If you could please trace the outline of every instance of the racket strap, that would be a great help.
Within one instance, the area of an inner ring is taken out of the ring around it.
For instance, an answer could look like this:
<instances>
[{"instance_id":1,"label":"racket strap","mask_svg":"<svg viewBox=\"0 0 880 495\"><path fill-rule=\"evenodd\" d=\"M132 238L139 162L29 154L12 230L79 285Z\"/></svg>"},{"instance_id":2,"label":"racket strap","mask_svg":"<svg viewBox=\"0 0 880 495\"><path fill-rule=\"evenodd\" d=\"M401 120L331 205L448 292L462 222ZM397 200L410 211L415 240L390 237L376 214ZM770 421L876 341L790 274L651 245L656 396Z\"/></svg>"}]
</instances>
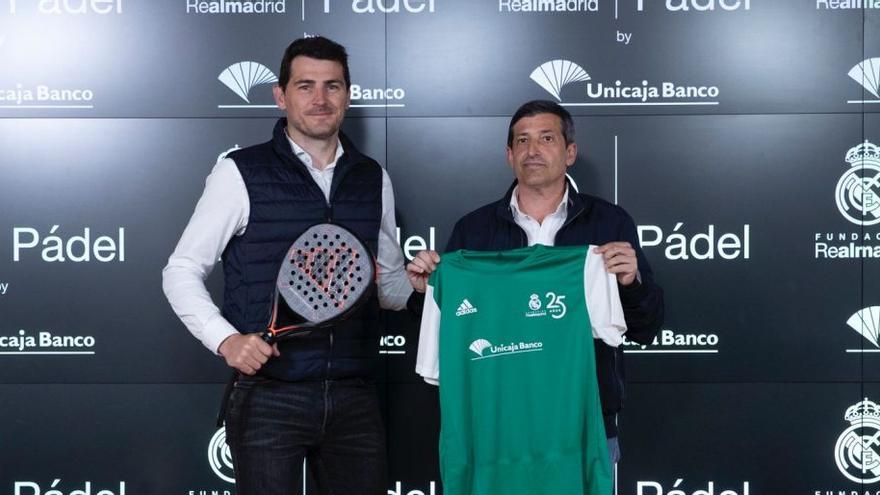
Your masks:
<instances>
[{"instance_id":1,"label":"racket strap","mask_svg":"<svg viewBox=\"0 0 880 495\"><path fill-rule=\"evenodd\" d=\"M216 423L218 428L224 426L227 409L231 394L234 388L235 383L239 377L239 372L234 370L231 378L227 383L224 393L222 397Z\"/></svg>"}]
</instances>

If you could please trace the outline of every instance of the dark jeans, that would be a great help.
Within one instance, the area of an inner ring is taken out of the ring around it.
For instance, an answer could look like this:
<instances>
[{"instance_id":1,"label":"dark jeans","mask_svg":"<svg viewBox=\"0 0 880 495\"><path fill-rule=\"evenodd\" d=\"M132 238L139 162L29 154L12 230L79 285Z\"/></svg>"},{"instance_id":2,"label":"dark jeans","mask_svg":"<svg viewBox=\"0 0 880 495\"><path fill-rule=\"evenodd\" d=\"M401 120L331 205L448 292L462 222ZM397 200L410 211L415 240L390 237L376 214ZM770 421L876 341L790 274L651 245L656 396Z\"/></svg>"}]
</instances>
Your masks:
<instances>
[{"instance_id":1,"label":"dark jeans","mask_svg":"<svg viewBox=\"0 0 880 495\"><path fill-rule=\"evenodd\" d=\"M308 465L320 493L327 495L384 495L387 491L387 476L385 436L374 383L361 379L351 379L296 383L284 382L261 377L243 377L235 383L226 414L226 438L232 453L238 495L290 495L297 492L297 486L302 484L303 458L308 459Z\"/></svg>"}]
</instances>

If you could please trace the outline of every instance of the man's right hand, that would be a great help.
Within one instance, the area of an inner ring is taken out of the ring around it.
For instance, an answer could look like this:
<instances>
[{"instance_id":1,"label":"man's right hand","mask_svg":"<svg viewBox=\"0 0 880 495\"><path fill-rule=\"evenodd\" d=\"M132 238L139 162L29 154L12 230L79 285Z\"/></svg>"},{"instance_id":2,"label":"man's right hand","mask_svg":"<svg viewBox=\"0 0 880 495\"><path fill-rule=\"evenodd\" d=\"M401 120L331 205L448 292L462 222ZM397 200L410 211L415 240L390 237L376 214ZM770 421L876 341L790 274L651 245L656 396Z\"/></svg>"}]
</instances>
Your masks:
<instances>
[{"instance_id":1,"label":"man's right hand","mask_svg":"<svg viewBox=\"0 0 880 495\"><path fill-rule=\"evenodd\" d=\"M424 293L426 290L427 281L431 273L436 270L437 265L440 261L440 257L437 252L425 250L426 251L420 251L406 267L406 272L412 286L417 292Z\"/></svg>"},{"instance_id":2,"label":"man's right hand","mask_svg":"<svg viewBox=\"0 0 880 495\"><path fill-rule=\"evenodd\" d=\"M254 375L270 357L280 355L277 344L271 345L262 340L260 334L233 334L225 339L221 344L218 350L229 366L246 375Z\"/></svg>"}]
</instances>

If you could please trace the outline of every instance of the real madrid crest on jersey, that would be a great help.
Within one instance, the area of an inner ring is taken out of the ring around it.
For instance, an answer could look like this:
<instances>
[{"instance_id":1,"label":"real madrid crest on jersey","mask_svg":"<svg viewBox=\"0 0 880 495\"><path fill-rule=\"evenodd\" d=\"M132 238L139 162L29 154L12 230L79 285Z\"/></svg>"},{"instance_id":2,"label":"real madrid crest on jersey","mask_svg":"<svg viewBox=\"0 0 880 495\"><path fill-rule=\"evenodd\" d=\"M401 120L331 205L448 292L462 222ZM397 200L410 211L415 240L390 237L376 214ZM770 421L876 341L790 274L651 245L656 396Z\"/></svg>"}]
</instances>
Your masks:
<instances>
[{"instance_id":1,"label":"real madrid crest on jersey","mask_svg":"<svg viewBox=\"0 0 880 495\"><path fill-rule=\"evenodd\" d=\"M540 317L545 316L549 313L553 319L559 319L564 317L567 309L564 300L566 295L558 295L554 292L548 292L545 294L546 302L546 306L541 300L539 294L533 293L529 296L528 306L529 310L525 312L525 316L529 318Z\"/></svg>"},{"instance_id":2,"label":"real madrid crest on jersey","mask_svg":"<svg viewBox=\"0 0 880 495\"><path fill-rule=\"evenodd\" d=\"M852 424L838 438L835 449L835 460L840 471L849 479L858 483L874 483L880 480L880 406L866 398L847 409L844 418Z\"/></svg>"},{"instance_id":3,"label":"real madrid crest on jersey","mask_svg":"<svg viewBox=\"0 0 880 495\"><path fill-rule=\"evenodd\" d=\"M836 189L836 201L841 214L849 221L859 225L874 225L880 222L880 148L867 141L850 149L847 153L845 159L851 166L839 180Z\"/></svg>"}]
</instances>

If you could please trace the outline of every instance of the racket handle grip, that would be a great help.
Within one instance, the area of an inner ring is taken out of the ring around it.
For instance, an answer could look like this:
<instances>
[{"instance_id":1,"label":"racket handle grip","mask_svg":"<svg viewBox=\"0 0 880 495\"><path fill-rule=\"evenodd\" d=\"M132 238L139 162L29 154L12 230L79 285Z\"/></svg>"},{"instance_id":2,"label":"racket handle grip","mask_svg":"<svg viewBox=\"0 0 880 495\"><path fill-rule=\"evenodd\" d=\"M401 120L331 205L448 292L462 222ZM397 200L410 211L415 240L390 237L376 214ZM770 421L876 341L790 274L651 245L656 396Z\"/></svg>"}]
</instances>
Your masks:
<instances>
[{"instance_id":1,"label":"racket handle grip","mask_svg":"<svg viewBox=\"0 0 880 495\"><path fill-rule=\"evenodd\" d=\"M238 371L233 371L231 379L227 382L221 402L216 422L216 427L223 427L225 423L225 418L229 400L236 380L238 379L239 375Z\"/></svg>"},{"instance_id":2,"label":"racket handle grip","mask_svg":"<svg viewBox=\"0 0 880 495\"><path fill-rule=\"evenodd\" d=\"M261 339L268 344L272 345L275 341L274 335L270 332L269 333L268 331L261 334Z\"/></svg>"}]
</instances>

